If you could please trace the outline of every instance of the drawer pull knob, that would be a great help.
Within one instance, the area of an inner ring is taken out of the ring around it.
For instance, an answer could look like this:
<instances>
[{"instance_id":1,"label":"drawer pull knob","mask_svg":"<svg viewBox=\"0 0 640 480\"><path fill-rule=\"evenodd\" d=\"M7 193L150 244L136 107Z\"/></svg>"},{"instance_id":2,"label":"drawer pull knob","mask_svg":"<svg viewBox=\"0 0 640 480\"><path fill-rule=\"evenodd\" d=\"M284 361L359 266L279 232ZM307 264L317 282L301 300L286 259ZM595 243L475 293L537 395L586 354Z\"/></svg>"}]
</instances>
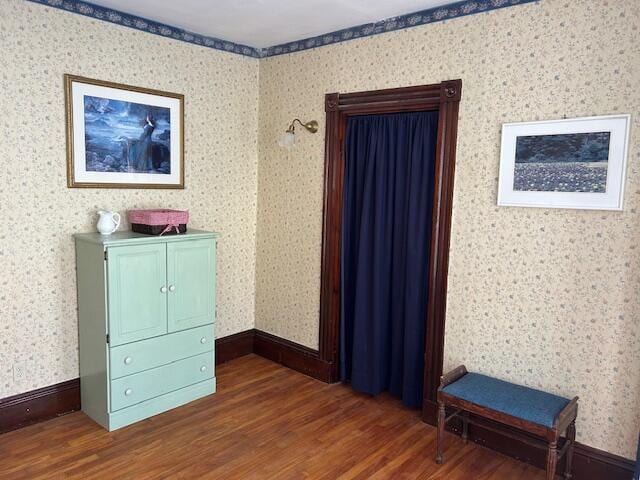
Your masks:
<instances>
[{"instance_id":1,"label":"drawer pull knob","mask_svg":"<svg viewBox=\"0 0 640 480\"><path fill-rule=\"evenodd\" d=\"M205 367L204 365L200 367L200 371L203 372L207 371L206 370L206 365Z\"/></svg>"},{"instance_id":2,"label":"drawer pull knob","mask_svg":"<svg viewBox=\"0 0 640 480\"><path fill-rule=\"evenodd\" d=\"M200 340L201 345L202 344L205 344L207 340L206 337L202 337Z\"/></svg>"},{"instance_id":3,"label":"drawer pull knob","mask_svg":"<svg viewBox=\"0 0 640 480\"><path fill-rule=\"evenodd\" d=\"M127 366L128 365L132 363L132 358L128 356L126 358L125 356L124 362Z\"/></svg>"},{"instance_id":4,"label":"drawer pull knob","mask_svg":"<svg viewBox=\"0 0 640 480\"><path fill-rule=\"evenodd\" d=\"M172 292L173 292L177 289L176 288L174 285L170 285L169 287L169 291Z\"/></svg>"},{"instance_id":5,"label":"drawer pull knob","mask_svg":"<svg viewBox=\"0 0 640 480\"><path fill-rule=\"evenodd\" d=\"M167 288L166 286L162 286L160 289L161 293L165 293L167 292Z\"/></svg>"},{"instance_id":6,"label":"drawer pull knob","mask_svg":"<svg viewBox=\"0 0 640 480\"><path fill-rule=\"evenodd\" d=\"M129 396L132 395L133 391L131 388L127 388L124 393L125 393L125 396Z\"/></svg>"}]
</instances>

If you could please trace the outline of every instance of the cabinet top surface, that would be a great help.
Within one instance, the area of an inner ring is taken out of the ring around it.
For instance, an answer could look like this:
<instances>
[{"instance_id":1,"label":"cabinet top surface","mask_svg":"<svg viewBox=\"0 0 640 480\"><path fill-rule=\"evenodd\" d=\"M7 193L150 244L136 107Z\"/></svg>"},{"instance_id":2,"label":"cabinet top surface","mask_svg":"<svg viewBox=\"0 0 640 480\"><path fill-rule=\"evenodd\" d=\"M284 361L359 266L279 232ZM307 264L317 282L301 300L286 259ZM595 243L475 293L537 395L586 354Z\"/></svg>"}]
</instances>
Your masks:
<instances>
[{"instance_id":1,"label":"cabinet top surface","mask_svg":"<svg viewBox=\"0 0 640 480\"><path fill-rule=\"evenodd\" d=\"M216 238L220 235L217 233L193 229L189 229L185 233L177 235L162 235L164 236L142 234L130 231L122 231L116 232L110 235L103 235L97 232L87 233L78 233L73 235L76 241L86 242L105 245L106 246L127 243L147 243L170 242L175 242L207 238Z\"/></svg>"}]
</instances>

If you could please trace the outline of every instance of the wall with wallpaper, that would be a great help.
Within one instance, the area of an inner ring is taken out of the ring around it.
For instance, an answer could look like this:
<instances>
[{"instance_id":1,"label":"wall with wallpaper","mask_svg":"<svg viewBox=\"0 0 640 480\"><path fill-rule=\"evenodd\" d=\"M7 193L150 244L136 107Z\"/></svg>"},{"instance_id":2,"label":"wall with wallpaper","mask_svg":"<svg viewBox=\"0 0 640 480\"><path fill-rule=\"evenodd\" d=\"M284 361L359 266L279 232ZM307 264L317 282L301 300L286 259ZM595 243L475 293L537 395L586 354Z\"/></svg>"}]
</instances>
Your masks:
<instances>
[{"instance_id":1,"label":"wall with wallpaper","mask_svg":"<svg viewBox=\"0 0 640 480\"><path fill-rule=\"evenodd\" d=\"M165 206L190 210L193 227L220 231L218 265L218 335L223 336L254 327L255 236L256 224L258 81L258 60L171 40L19 0L0 1L0 64L11 67L0 70L0 122L2 157L0 172L0 216L3 226L0 237L0 398L78 377L75 266L72 233L93 230L95 210L104 207L122 212L129 208ZM185 126L186 190L139 190L67 189L63 81L64 72L185 94ZM14 384L11 365L19 360L27 363L28 378L24 383Z\"/></svg>"},{"instance_id":2,"label":"wall with wallpaper","mask_svg":"<svg viewBox=\"0 0 640 480\"><path fill-rule=\"evenodd\" d=\"M323 176L324 129L314 136L302 131L293 151L279 150L275 141L294 117L324 121L324 94L424 84L459 78L463 80L453 214L446 336L446 369L465 362L469 368L560 394L581 396L578 432L579 441L632 459L640 425L640 213L640 49L640 4L635 0L544 1L261 60L260 69L260 112L256 327L307 346L317 348ZM501 123L508 122L631 112L633 122L624 212L498 208L496 202Z\"/></svg>"}]
</instances>

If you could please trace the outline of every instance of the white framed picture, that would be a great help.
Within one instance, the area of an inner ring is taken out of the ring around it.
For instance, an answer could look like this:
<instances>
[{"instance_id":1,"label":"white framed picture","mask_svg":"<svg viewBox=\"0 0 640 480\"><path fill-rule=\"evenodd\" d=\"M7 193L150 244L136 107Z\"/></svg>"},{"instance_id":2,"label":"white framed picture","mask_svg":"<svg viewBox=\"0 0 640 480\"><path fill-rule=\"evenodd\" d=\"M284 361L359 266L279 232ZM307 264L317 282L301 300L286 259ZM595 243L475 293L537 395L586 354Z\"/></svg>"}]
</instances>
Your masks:
<instances>
[{"instance_id":1,"label":"white framed picture","mask_svg":"<svg viewBox=\"0 0 640 480\"><path fill-rule=\"evenodd\" d=\"M630 115L611 115L595 117L503 124L502 131L501 154L498 197L498 205L503 206L609 210L622 210L629 137Z\"/></svg>"}]
</instances>

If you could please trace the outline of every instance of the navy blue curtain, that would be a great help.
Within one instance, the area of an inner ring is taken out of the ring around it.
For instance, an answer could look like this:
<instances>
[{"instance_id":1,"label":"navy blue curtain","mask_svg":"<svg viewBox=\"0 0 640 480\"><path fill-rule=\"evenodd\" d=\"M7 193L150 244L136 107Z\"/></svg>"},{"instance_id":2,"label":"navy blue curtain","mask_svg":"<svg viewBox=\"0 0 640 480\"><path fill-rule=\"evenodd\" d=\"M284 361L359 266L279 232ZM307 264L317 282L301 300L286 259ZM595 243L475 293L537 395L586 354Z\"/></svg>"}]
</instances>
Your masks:
<instances>
[{"instance_id":1,"label":"navy blue curtain","mask_svg":"<svg viewBox=\"0 0 640 480\"><path fill-rule=\"evenodd\" d=\"M342 380L350 383L355 390L374 395L386 390L401 398L406 406L418 407L422 404L425 328L435 154L438 112L413 112L397 114L354 116L348 119L345 143L346 158L343 196L340 363Z\"/></svg>"}]
</instances>

